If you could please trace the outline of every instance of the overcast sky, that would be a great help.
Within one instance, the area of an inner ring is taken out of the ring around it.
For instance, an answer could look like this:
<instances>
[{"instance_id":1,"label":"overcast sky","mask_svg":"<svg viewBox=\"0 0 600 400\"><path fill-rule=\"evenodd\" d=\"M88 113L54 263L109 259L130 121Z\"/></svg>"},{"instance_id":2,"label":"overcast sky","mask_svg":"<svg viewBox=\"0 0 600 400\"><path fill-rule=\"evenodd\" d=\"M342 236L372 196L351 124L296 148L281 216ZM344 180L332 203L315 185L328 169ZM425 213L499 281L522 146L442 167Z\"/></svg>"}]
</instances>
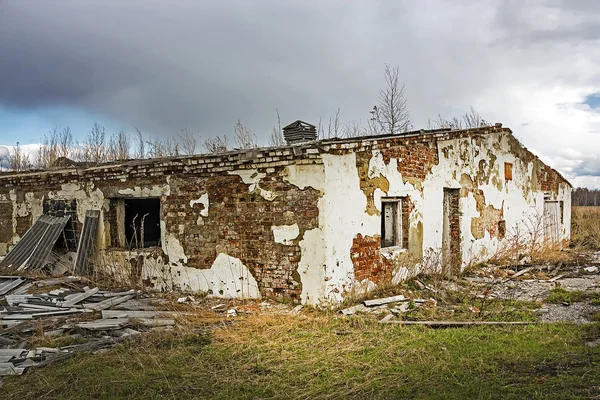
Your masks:
<instances>
[{"instance_id":1,"label":"overcast sky","mask_svg":"<svg viewBox=\"0 0 600 400\"><path fill-rule=\"evenodd\" d=\"M594 0L484 1L248 1L18 0L0 0L0 145L35 144L50 129L69 125L81 141L95 120L107 127L108 132L132 131L134 126L163 139L186 127L206 137L232 133L237 118L254 131L265 145L279 109L283 125L300 118L316 125L321 117L326 121L340 107L342 123L365 122L383 84L384 64L398 65L415 128L426 127L428 117L461 115L472 105L489 122L503 122L529 148L567 176L577 186L600 187L600 73L600 2Z\"/></svg>"}]
</instances>

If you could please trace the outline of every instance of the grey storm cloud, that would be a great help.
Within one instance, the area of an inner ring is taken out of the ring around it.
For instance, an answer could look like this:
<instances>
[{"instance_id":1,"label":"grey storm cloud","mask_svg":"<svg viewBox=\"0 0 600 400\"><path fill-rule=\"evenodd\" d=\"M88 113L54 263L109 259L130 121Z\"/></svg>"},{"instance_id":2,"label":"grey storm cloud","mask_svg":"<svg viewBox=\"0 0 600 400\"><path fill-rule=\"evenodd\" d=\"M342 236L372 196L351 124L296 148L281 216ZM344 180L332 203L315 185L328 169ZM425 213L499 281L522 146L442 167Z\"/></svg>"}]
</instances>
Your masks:
<instances>
[{"instance_id":1,"label":"grey storm cloud","mask_svg":"<svg viewBox=\"0 0 600 400\"><path fill-rule=\"evenodd\" d=\"M452 25L469 17L456 14L453 22L429 21L429 11L415 10L410 4L343 2L280 2L126 1L120 2L59 0L48 2L26 1L0 3L0 78L0 104L25 109L56 105L82 108L127 125L134 125L157 132L178 130L183 127L197 127L209 133L229 132L238 118L257 131L268 131L276 121L275 108L279 110L285 123L298 118L317 123L318 118L333 115L339 106L347 120L366 119L381 86L384 63L399 65L406 83L412 112L417 117L434 116L455 99L461 110L469 106L469 94L464 84L449 78L464 61L486 64L482 49L460 47L462 40L471 36L467 29ZM473 86L485 84L485 74L470 74L468 82ZM430 3L431 10L443 18L442 3ZM448 59L442 61L442 52L448 52ZM456 39L448 39L449 32L454 32Z\"/></svg>"},{"instance_id":2,"label":"grey storm cloud","mask_svg":"<svg viewBox=\"0 0 600 400\"><path fill-rule=\"evenodd\" d=\"M206 136L231 132L238 118L265 139L276 121L275 109L279 110L284 124L299 118L314 123L332 116L339 106L343 122L365 121L382 85L384 64L398 65L407 90L408 104L416 127L424 127L429 117L457 115L473 105L488 119L518 126L531 122L509 112L505 99L497 96L510 84L547 80L597 80L578 73L566 74L560 64L552 70L545 66L561 61L565 55L553 53L549 43L564 38L595 38L600 32L594 21L600 14L596 2L539 1L523 5L521 1L480 1L366 2L333 0L325 2L309 1L142 1L56 0L49 2L30 0L0 2L0 106L27 110L50 106L72 106L115 121L126 129L134 125L155 135L169 135L184 127L197 128ZM540 23L543 15L560 16L558 24ZM535 129L535 121L526 127Z\"/></svg>"}]
</instances>

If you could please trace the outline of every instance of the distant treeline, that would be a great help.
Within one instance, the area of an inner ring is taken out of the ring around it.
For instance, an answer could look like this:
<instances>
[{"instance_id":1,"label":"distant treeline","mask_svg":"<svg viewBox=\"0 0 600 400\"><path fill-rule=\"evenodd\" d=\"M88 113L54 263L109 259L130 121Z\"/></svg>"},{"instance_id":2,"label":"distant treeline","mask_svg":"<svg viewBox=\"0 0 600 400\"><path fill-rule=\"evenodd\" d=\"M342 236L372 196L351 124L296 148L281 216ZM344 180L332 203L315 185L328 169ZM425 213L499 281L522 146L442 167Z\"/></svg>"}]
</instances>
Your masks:
<instances>
[{"instance_id":1,"label":"distant treeline","mask_svg":"<svg viewBox=\"0 0 600 400\"><path fill-rule=\"evenodd\" d=\"M600 206L600 189L592 189L582 188L578 187L572 191L572 206Z\"/></svg>"}]
</instances>

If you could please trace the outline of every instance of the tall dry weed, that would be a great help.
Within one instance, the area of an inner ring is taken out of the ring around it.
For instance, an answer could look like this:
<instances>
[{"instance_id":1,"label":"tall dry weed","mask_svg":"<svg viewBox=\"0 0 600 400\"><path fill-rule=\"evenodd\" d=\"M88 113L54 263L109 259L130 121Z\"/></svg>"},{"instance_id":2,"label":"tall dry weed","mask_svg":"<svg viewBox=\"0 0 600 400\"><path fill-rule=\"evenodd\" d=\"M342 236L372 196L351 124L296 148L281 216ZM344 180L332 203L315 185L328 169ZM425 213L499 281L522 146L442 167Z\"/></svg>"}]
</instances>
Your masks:
<instances>
[{"instance_id":1,"label":"tall dry weed","mask_svg":"<svg viewBox=\"0 0 600 400\"><path fill-rule=\"evenodd\" d=\"M571 214L571 242L572 246L580 246L589 249L597 250L600 249L600 206L573 206Z\"/></svg>"}]
</instances>

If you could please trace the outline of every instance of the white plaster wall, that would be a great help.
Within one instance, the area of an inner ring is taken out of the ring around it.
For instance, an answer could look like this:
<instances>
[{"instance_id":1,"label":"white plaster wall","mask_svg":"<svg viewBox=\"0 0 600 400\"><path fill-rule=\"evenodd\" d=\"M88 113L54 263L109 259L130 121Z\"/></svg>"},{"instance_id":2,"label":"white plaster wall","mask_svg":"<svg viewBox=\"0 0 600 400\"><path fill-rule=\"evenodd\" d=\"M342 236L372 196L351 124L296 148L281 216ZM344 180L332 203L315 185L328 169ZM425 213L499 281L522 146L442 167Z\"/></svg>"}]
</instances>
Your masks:
<instances>
[{"instance_id":1,"label":"white plaster wall","mask_svg":"<svg viewBox=\"0 0 600 400\"><path fill-rule=\"evenodd\" d=\"M525 229L524 222L527 218L543 213L544 193L530 190L533 163L525 164L513 154L507 132L484 135L478 142L475 138L441 140L438 147L439 164L433 167L418 189L404 181L396 166L403 161L393 158L386 165L380 152L375 150L369 163L368 178L383 176L390 182L387 193L377 188L374 194L375 206L379 209L382 196L410 196L415 207L408 220L413 228L420 221L423 225L423 253L441 252L442 240L444 188L462 188L461 176L464 172L475 180L481 159L489 162L488 148L497 157L489 183L478 186L485 197L485 203L503 211L507 234L518 227ZM354 291L364 286L365 282L355 282L350 252L353 239L356 235L371 236L380 234L380 216L365 213L367 197L360 188L355 153L341 155L323 154L323 162L325 171L324 194L319 204L319 225L323 233L326 263L324 300L332 302L340 301L345 293ZM463 266L490 257L497 251L500 241L497 237L491 237L485 228L483 239L475 239L471 230L471 219L480 216L474 196L460 197L461 225L461 248L463 255ZM564 201L562 238L568 238L570 222L570 189L567 184L562 184L561 189L555 199ZM419 265L411 270L399 267L393 280L405 279L419 272ZM507 182L504 178L504 162L513 163L513 180ZM442 151L444 147L448 147L447 158Z\"/></svg>"},{"instance_id":2,"label":"white plaster wall","mask_svg":"<svg viewBox=\"0 0 600 400\"><path fill-rule=\"evenodd\" d=\"M302 284L301 303L315 305L327 302L328 297L326 291L327 269L326 246L323 228L326 222L322 212L326 202L324 195L318 200L319 216L319 227L311 230L305 231L299 243L301 251L301 256L298 267L298 271ZM319 191L323 194L329 191L325 179L325 167L321 164L291 164L284 169L283 178L287 181L301 189L312 188Z\"/></svg>"},{"instance_id":3,"label":"white plaster wall","mask_svg":"<svg viewBox=\"0 0 600 400\"><path fill-rule=\"evenodd\" d=\"M148 279L155 283L156 287L163 290L179 289L194 292L204 292L216 297L233 298L259 298L260 294L257 282L248 269L240 260L220 252L209 269L200 269L181 266L166 266L152 259L147 259L142 270L144 280Z\"/></svg>"}]
</instances>

